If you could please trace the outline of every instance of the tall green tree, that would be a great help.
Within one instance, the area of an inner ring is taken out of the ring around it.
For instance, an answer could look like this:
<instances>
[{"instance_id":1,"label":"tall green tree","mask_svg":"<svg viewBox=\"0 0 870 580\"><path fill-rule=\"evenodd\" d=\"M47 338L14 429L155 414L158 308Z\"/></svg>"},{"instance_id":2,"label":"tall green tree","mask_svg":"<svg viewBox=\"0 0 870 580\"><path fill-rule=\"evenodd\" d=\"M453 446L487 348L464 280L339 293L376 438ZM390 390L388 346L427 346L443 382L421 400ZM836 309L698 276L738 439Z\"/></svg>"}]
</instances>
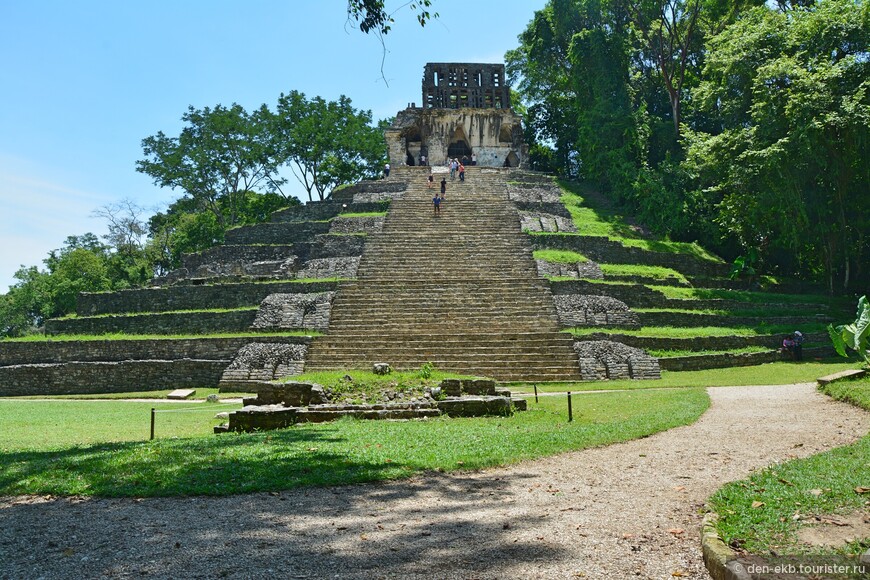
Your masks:
<instances>
[{"instance_id":1,"label":"tall green tree","mask_svg":"<svg viewBox=\"0 0 870 580\"><path fill-rule=\"evenodd\" d=\"M218 105L213 108L196 109L191 106L181 118L186 124L178 137L169 137L162 132L144 139L142 145L145 158L137 162L137 170L152 177L157 185L180 190L194 201L200 209L211 212L224 230L238 223L241 204L246 192L280 193L285 180L278 174L278 166L269 129L269 119L262 109L250 115L240 105L234 104L229 108Z\"/></svg>"},{"instance_id":2,"label":"tall green tree","mask_svg":"<svg viewBox=\"0 0 870 580\"><path fill-rule=\"evenodd\" d=\"M785 272L810 277L823 273L832 292L852 288L856 277L866 279L867 233L870 223L868 146L870 139L870 6L851 0L826 0L808 8L780 11L762 7L750 12L710 41L703 81L693 94L699 106L719 122L719 131L689 133L687 168L697 176L698 185L718 208L718 223L747 250L752 249L770 264L778 264Z\"/></svg>"},{"instance_id":3,"label":"tall green tree","mask_svg":"<svg viewBox=\"0 0 870 580\"><path fill-rule=\"evenodd\" d=\"M336 186L377 176L386 158L386 148L383 136L383 127L373 126L371 112L354 109L350 99L342 95L338 101L327 101L320 97L309 99L301 92L292 91L279 97L275 113L271 113L265 106L260 111L261 117L270 119L269 130L272 147L276 155L276 163L288 166L306 190L311 201L316 194L319 200L325 200Z\"/></svg>"}]
</instances>

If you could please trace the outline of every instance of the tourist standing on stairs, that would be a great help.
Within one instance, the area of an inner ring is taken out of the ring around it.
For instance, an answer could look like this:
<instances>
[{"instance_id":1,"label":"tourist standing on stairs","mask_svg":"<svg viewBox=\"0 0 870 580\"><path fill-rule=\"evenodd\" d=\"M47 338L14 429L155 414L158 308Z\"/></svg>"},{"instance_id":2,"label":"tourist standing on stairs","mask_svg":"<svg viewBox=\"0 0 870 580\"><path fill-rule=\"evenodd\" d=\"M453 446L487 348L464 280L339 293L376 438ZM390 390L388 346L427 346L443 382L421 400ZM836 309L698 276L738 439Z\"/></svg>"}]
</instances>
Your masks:
<instances>
[{"instance_id":1,"label":"tourist standing on stairs","mask_svg":"<svg viewBox=\"0 0 870 580\"><path fill-rule=\"evenodd\" d=\"M430 171L428 175L428 187L429 189L433 188L434 184L434 177L432 173L431 168Z\"/></svg>"},{"instance_id":2,"label":"tourist standing on stairs","mask_svg":"<svg viewBox=\"0 0 870 580\"><path fill-rule=\"evenodd\" d=\"M455 180L455 175L456 167L452 158L448 160L450 176L451 180Z\"/></svg>"},{"instance_id":3,"label":"tourist standing on stairs","mask_svg":"<svg viewBox=\"0 0 870 580\"><path fill-rule=\"evenodd\" d=\"M434 216L438 216L440 215L440 211L441 199L437 193L436 193L432 200L433 202L433 206Z\"/></svg>"},{"instance_id":4,"label":"tourist standing on stairs","mask_svg":"<svg viewBox=\"0 0 870 580\"><path fill-rule=\"evenodd\" d=\"M465 166L461 163L458 168L460 181L464 183L465 177Z\"/></svg>"},{"instance_id":5,"label":"tourist standing on stairs","mask_svg":"<svg viewBox=\"0 0 870 580\"><path fill-rule=\"evenodd\" d=\"M384 177L387 178L389 177L390 171L391 168L389 163L386 163L384 167Z\"/></svg>"},{"instance_id":6,"label":"tourist standing on stairs","mask_svg":"<svg viewBox=\"0 0 870 580\"><path fill-rule=\"evenodd\" d=\"M441 202L443 203L445 197L446 191L447 181L446 183L446 178L442 178L442 179L440 183L440 194Z\"/></svg>"}]
</instances>

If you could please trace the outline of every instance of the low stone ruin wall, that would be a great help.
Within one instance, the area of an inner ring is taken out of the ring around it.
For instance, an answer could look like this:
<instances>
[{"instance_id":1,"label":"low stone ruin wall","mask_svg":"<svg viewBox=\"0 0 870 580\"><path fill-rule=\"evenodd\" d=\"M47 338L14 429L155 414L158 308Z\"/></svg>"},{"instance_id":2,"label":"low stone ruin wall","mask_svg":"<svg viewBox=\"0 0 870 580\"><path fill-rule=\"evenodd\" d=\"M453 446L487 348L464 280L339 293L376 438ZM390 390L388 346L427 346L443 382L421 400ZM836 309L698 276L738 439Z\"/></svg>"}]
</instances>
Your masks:
<instances>
[{"instance_id":1,"label":"low stone ruin wall","mask_svg":"<svg viewBox=\"0 0 870 580\"><path fill-rule=\"evenodd\" d=\"M210 360L180 359L176 360L149 360L106 362L71 362L60 364L31 364L0 367L0 396L15 396L106 393L183 388L216 387L229 360Z\"/></svg>"},{"instance_id":2,"label":"low stone ruin wall","mask_svg":"<svg viewBox=\"0 0 870 580\"><path fill-rule=\"evenodd\" d=\"M295 245L219 245L197 253L184 255L182 259L183 267L189 271L192 275L196 275L196 271L203 267L207 268L226 264L225 269L229 268L234 270L227 275L237 274L242 275L246 274L242 269L244 265L259 262L283 262L289 259L295 260L299 252Z\"/></svg>"},{"instance_id":3,"label":"low stone ruin wall","mask_svg":"<svg viewBox=\"0 0 870 580\"><path fill-rule=\"evenodd\" d=\"M541 203L560 204L565 212L564 205L560 203L561 191L557 186L545 184L507 184L509 200L520 203Z\"/></svg>"},{"instance_id":4,"label":"low stone ruin wall","mask_svg":"<svg viewBox=\"0 0 870 580\"><path fill-rule=\"evenodd\" d=\"M320 221L329 220L343 213L381 212L389 210L389 201L339 203L333 200L308 202L303 206L296 206L275 212L270 217L270 222L287 222Z\"/></svg>"},{"instance_id":5,"label":"low stone ruin wall","mask_svg":"<svg viewBox=\"0 0 870 580\"><path fill-rule=\"evenodd\" d=\"M46 335L69 334L97 335L119 332L128 333L133 329L138 334L206 334L224 332L240 332L250 330L257 313L256 308L223 312L188 312L137 314L126 316L114 315L80 318L54 319L46 321L45 328Z\"/></svg>"},{"instance_id":6,"label":"low stone ruin wall","mask_svg":"<svg viewBox=\"0 0 870 580\"><path fill-rule=\"evenodd\" d=\"M751 366L780 361L787 361L792 360L785 356L777 349L768 352L746 353L723 353L677 357L659 358L659 364L663 370L674 371L688 371L745 366ZM832 346L824 346L812 348L803 348L803 354L804 360L815 358L823 358L832 356L836 353Z\"/></svg>"},{"instance_id":7,"label":"low stone ruin wall","mask_svg":"<svg viewBox=\"0 0 870 580\"><path fill-rule=\"evenodd\" d=\"M341 234L362 233L371 234L380 232L382 230L385 218L384 216L348 217L347 218L339 216L332 220L330 230L330 234Z\"/></svg>"},{"instance_id":8,"label":"low stone ruin wall","mask_svg":"<svg viewBox=\"0 0 870 580\"><path fill-rule=\"evenodd\" d=\"M782 335L766 335L745 337L741 336L708 336L687 338L641 337L622 334L600 333L594 333L586 335L574 337L579 341L608 340L618 342L637 348L653 350L721 350L735 349L753 346L775 349L781 347ZM805 334L805 345L825 345L829 340L826 334L819 333Z\"/></svg>"},{"instance_id":9,"label":"low stone ruin wall","mask_svg":"<svg viewBox=\"0 0 870 580\"><path fill-rule=\"evenodd\" d=\"M550 262L540 259L536 259L535 262L537 267L538 275L542 277L564 277L594 279L603 279L603 275L600 266L596 263L592 261L572 263L562 263Z\"/></svg>"},{"instance_id":10,"label":"low stone ruin wall","mask_svg":"<svg viewBox=\"0 0 870 580\"><path fill-rule=\"evenodd\" d=\"M352 417L360 419L418 419L445 415L453 417L508 416L515 410L526 410L526 402L522 399L512 399L509 392L497 389L494 380L445 380L435 390L438 394L433 397L433 389L426 389L425 396L410 401L367 404L350 404L330 403L326 392L320 385L294 382L284 383L249 383L258 394L256 398L245 398L243 409L230 413L228 423L215 428L215 432L268 430L284 428L298 423L331 421L344 417Z\"/></svg>"},{"instance_id":11,"label":"low stone ruin wall","mask_svg":"<svg viewBox=\"0 0 870 580\"><path fill-rule=\"evenodd\" d=\"M711 314L678 312L638 312L641 324L645 326L670 326L679 327L702 326L755 326L759 321L759 317L747 317ZM807 316L790 316L788 317L769 317L764 320L773 323L794 325L796 329L807 322ZM829 317L821 315L816 317L819 322L829 322Z\"/></svg>"},{"instance_id":12,"label":"low stone ruin wall","mask_svg":"<svg viewBox=\"0 0 870 580\"><path fill-rule=\"evenodd\" d=\"M134 312L158 312L174 310L191 310L217 308L235 308L258 305L267 295L275 293L311 293L333 291L339 286L337 282L276 282L217 284L122 290L110 293L85 293L79 294L77 306L77 316L88 316Z\"/></svg>"},{"instance_id":13,"label":"low stone ruin wall","mask_svg":"<svg viewBox=\"0 0 870 580\"><path fill-rule=\"evenodd\" d=\"M304 363L308 348L306 344L281 344L262 342L249 342L238 351L223 373L220 382L220 388L225 391L244 388L247 383L277 380L283 377L301 374L304 367Z\"/></svg>"},{"instance_id":14,"label":"low stone ruin wall","mask_svg":"<svg viewBox=\"0 0 870 580\"><path fill-rule=\"evenodd\" d=\"M362 181L347 187L343 187L339 190L332 192L331 197L333 201L344 203L357 203L356 198L357 194L379 194L402 193L407 189L407 183L400 181L370 180L368 181ZM369 199L361 198L361 201L369 201ZM385 196L381 199L391 199Z\"/></svg>"},{"instance_id":15,"label":"low stone ruin wall","mask_svg":"<svg viewBox=\"0 0 870 580\"><path fill-rule=\"evenodd\" d=\"M131 360L167 360L190 359L222 360L229 361L241 347L253 340L249 337L220 338L159 339L155 340L97 340L75 341L17 342L6 341L0 342L0 367L15 365L78 362L107 362ZM255 339L259 342L268 342L280 344L310 344L311 338L303 336L265 336Z\"/></svg>"},{"instance_id":16,"label":"low stone ruin wall","mask_svg":"<svg viewBox=\"0 0 870 580\"><path fill-rule=\"evenodd\" d=\"M252 327L257 330L317 329L324 330L328 329L332 303L335 295L334 291L321 293L293 294L273 294L266 297L261 304L254 321Z\"/></svg>"},{"instance_id":17,"label":"low stone ruin wall","mask_svg":"<svg viewBox=\"0 0 870 580\"><path fill-rule=\"evenodd\" d=\"M359 257L339 257L337 258L326 258L312 259L307 261L302 268L297 271L296 276L299 279L340 278L352 278L356 277L360 259Z\"/></svg>"},{"instance_id":18,"label":"low stone ruin wall","mask_svg":"<svg viewBox=\"0 0 870 580\"><path fill-rule=\"evenodd\" d=\"M560 324L564 327L596 326L632 328L639 328L640 324L637 315L631 311L625 303L607 296L578 295L553 295Z\"/></svg>"},{"instance_id":19,"label":"low stone ruin wall","mask_svg":"<svg viewBox=\"0 0 870 580\"><path fill-rule=\"evenodd\" d=\"M638 286L623 284L605 284L595 283L583 280L562 280L560 281L550 281L550 287L553 295L568 294L597 295L609 296L625 303L631 307L660 307L667 302L667 298L661 293L642 286Z\"/></svg>"},{"instance_id":20,"label":"low stone ruin wall","mask_svg":"<svg viewBox=\"0 0 870 580\"><path fill-rule=\"evenodd\" d=\"M574 348L579 357L580 373L583 380L648 379L659 379L661 368L657 359L648 355L644 351L615 342L605 341L575 341Z\"/></svg>"},{"instance_id":21,"label":"low stone ruin wall","mask_svg":"<svg viewBox=\"0 0 870 580\"><path fill-rule=\"evenodd\" d=\"M577 232L576 227L571 219L557 215L544 213L524 211L520 211L519 214L521 225L521 230L529 232Z\"/></svg>"},{"instance_id":22,"label":"low stone ruin wall","mask_svg":"<svg viewBox=\"0 0 870 580\"><path fill-rule=\"evenodd\" d=\"M245 226L228 230L225 236L226 243L230 245L275 244L283 244L303 242L311 240L315 235L328 233L330 226L330 222L269 222Z\"/></svg>"}]
</instances>

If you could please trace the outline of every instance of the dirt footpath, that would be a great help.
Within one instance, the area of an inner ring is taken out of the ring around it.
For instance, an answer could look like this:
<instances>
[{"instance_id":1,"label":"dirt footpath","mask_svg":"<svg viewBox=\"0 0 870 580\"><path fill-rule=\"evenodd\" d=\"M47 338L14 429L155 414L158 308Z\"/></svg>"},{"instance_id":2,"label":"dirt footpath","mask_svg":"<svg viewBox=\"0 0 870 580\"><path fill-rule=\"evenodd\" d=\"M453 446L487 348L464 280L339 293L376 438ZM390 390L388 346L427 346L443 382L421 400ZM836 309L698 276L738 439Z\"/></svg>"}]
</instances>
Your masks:
<instances>
[{"instance_id":1,"label":"dirt footpath","mask_svg":"<svg viewBox=\"0 0 870 580\"><path fill-rule=\"evenodd\" d=\"M805 456L854 441L870 429L870 414L818 395L812 383L792 386L711 388L712 407L696 424L627 443L556 456L511 467L471 473L422 475L409 481L218 498L148 499L143 500L0 498L0 578L430 578L707 578L700 555L698 529L704 501L720 486L776 461Z\"/></svg>"}]
</instances>

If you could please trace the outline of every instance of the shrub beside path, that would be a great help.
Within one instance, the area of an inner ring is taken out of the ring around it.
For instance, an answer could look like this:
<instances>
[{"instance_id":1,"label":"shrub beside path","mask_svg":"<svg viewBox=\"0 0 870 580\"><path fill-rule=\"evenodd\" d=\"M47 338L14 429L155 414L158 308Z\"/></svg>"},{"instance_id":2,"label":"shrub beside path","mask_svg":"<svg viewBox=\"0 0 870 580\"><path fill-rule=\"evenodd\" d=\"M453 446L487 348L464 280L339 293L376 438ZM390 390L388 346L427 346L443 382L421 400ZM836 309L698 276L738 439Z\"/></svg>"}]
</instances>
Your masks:
<instances>
[{"instance_id":1,"label":"shrub beside path","mask_svg":"<svg viewBox=\"0 0 870 580\"><path fill-rule=\"evenodd\" d=\"M224 578L706 578L697 535L705 499L727 481L738 479L773 462L806 456L855 441L870 429L870 414L818 394L813 383L788 386L710 388L712 406L697 423L631 442L550 457L513 466L470 473L429 474L398 482L217 498L142 499L0 498L0 578L93 578L97 577Z\"/></svg>"}]
</instances>

